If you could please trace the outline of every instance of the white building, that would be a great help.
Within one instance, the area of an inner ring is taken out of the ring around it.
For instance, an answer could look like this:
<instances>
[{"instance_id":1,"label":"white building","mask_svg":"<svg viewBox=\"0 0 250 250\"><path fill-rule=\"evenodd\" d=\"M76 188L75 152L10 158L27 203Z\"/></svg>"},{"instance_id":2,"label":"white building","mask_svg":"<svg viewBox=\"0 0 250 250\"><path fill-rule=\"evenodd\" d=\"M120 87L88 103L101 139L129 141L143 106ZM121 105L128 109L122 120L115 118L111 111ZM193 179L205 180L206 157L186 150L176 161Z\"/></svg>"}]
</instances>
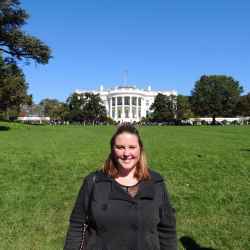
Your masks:
<instances>
[{"instance_id":1,"label":"white building","mask_svg":"<svg viewBox=\"0 0 250 250\"><path fill-rule=\"evenodd\" d=\"M150 86L146 89L139 89L134 86L127 85L123 85L110 89L106 89L101 85L99 91L94 91L76 90L75 93L81 95L87 92L93 93L95 94L99 94L106 108L108 116L114 120L118 122L138 122L150 112L149 108L154 101L155 97L159 93L169 96L172 95L176 96L177 94L176 90L168 91L152 91Z\"/></svg>"}]
</instances>

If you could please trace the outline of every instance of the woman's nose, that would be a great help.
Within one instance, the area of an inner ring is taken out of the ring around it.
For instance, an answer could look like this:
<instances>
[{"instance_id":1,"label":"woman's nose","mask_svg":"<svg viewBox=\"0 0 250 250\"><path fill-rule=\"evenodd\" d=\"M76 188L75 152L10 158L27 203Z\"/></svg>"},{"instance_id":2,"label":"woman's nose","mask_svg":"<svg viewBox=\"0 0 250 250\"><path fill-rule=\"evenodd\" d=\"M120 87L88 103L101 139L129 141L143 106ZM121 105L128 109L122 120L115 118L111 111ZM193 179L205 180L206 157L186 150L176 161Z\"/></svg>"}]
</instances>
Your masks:
<instances>
[{"instance_id":1,"label":"woman's nose","mask_svg":"<svg viewBox=\"0 0 250 250\"><path fill-rule=\"evenodd\" d=\"M124 153L123 151L124 155L129 155L130 151L129 148L124 148Z\"/></svg>"}]
</instances>

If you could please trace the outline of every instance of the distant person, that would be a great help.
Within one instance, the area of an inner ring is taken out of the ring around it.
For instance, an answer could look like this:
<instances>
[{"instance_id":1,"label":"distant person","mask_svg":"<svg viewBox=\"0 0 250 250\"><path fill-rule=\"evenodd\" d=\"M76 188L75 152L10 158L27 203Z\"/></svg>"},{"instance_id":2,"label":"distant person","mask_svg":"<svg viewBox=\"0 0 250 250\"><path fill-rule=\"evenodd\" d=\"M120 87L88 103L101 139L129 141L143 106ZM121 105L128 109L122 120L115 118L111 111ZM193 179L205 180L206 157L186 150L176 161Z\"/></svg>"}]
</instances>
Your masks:
<instances>
[{"instance_id":1,"label":"distant person","mask_svg":"<svg viewBox=\"0 0 250 250\"><path fill-rule=\"evenodd\" d=\"M111 139L111 150L102 170L91 173L86 177L80 191L71 215L69 227L65 242L64 250L82 249L91 250L177 250L177 242L174 210L171 205L169 199L162 176L158 173L148 168L145 155L143 144L137 130L134 126L127 124L119 126L117 130Z\"/></svg>"}]
</instances>

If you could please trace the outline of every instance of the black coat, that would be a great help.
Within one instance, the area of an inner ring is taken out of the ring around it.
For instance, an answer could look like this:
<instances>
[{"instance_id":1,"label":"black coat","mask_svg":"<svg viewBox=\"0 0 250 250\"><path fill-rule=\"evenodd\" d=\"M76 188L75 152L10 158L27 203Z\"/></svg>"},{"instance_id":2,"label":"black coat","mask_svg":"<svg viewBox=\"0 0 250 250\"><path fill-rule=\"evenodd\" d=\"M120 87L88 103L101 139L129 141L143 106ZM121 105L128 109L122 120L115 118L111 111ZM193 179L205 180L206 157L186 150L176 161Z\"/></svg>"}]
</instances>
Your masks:
<instances>
[{"instance_id":1,"label":"black coat","mask_svg":"<svg viewBox=\"0 0 250 250\"><path fill-rule=\"evenodd\" d=\"M87 212L88 214L88 225L92 232L87 244L87 250L177 250L176 230L175 221L175 212L170 203L163 179L160 174L150 170L151 181L141 181L139 184L139 190L137 194L134 198L130 197L128 193L120 187L116 181L110 177L99 171L92 173L86 177L80 191L70 218L70 224L65 243L64 250L79 250L82 239L82 226L86 219ZM95 176L95 181L93 184L93 176Z\"/></svg>"}]
</instances>

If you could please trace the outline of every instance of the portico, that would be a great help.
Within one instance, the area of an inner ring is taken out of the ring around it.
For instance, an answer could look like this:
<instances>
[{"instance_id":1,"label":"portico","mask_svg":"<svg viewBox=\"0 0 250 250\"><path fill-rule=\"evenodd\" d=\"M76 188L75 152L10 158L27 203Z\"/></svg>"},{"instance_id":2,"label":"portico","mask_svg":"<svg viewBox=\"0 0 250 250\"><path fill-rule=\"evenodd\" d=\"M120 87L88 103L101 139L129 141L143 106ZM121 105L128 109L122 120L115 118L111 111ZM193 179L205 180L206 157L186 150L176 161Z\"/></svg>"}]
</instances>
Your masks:
<instances>
[{"instance_id":1,"label":"portico","mask_svg":"<svg viewBox=\"0 0 250 250\"><path fill-rule=\"evenodd\" d=\"M102 85L99 91L86 91L76 90L75 92L80 95L87 92L91 92L95 94L99 94L106 108L109 117L118 122L138 122L150 112L150 107L154 101L156 94L161 93L167 95L177 95L177 91L152 91L150 86L146 89L139 89L134 86L128 85L124 86L119 86L114 88L108 89L104 89Z\"/></svg>"}]
</instances>

